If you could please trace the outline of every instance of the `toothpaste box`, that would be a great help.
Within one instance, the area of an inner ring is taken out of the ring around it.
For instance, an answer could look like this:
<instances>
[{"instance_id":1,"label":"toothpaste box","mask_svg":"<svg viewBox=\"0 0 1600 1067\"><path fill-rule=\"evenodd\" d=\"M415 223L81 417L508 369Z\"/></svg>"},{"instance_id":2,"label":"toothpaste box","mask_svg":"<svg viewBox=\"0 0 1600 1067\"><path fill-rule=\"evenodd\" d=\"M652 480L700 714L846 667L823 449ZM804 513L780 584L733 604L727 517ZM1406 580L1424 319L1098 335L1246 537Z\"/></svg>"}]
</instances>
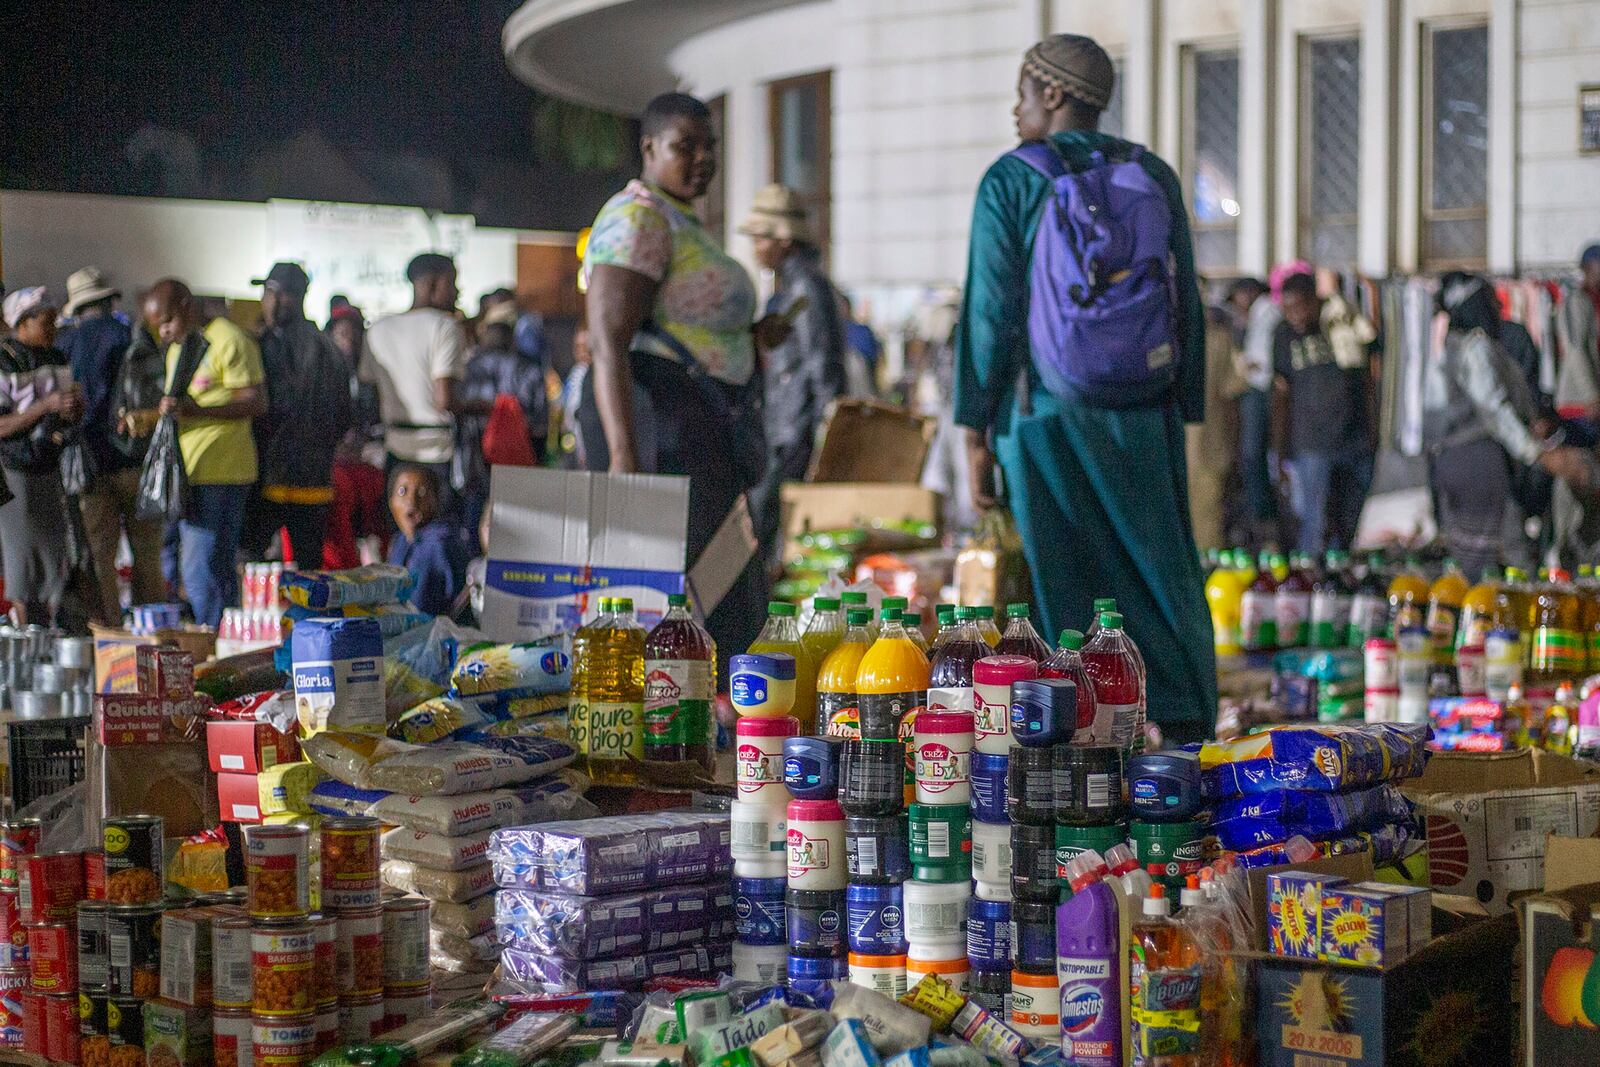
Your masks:
<instances>
[{"instance_id":1,"label":"toothpaste box","mask_svg":"<svg viewBox=\"0 0 1600 1067\"><path fill-rule=\"evenodd\" d=\"M1394 898L1405 907L1408 939L1408 954L1418 952L1433 940L1432 921L1432 893L1427 887L1397 885L1388 883L1368 881L1356 884L1354 888L1367 892L1385 894Z\"/></svg>"},{"instance_id":2,"label":"toothpaste box","mask_svg":"<svg viewBox=\"0 0 1600 1067\"><path fill-rule=\"evenodd\" d=\"M1408 910L1406 903L1385 893L1367 891L1357 887L1341 886L1325 890L1322 903L1320 957L1328 962L1372 966L1391 966L1404 960L1409 953Z\"/></svg>"},{"instance_id":3,"label":"toothpaste box","mask_svg":"<svg viewBox=\"0 0 1600 1067\"><path fill-rule=\"evenodd\" d=\"M1319 959L1323 935L1323 902L1329 890L1347 884L1347 880L1341 877L1301 871L1268 874L1267 889L1268 948L1273 955L1310 959Z\"/></svg>"}]
</instances>

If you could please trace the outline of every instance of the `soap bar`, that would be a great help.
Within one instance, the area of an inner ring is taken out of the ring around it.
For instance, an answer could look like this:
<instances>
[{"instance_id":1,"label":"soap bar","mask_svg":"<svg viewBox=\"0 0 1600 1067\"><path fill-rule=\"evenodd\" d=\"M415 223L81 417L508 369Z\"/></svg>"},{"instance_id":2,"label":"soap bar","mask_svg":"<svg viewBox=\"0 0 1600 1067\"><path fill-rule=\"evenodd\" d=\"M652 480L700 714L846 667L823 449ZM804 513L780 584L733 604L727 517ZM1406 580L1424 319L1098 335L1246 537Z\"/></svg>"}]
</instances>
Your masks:
<instances>
[{"instance_id":1,"label":"soap bar","mask_svg":"<svg viewBox=\"0 0 1600 1067\"><path fill-rule=\"evenodd\" d=\"M931 1030L931 1020L919 1012L905 1006L874 990L848 982L835 983L832 1012L841 1019L856 1019L863 1023L875 1049L881 1054L888 1055L927 1045Z\"/></svg>"},{"instance_id":2,"label":"soap bar","mask_svg":"<svg viewBox=\"0 0 1600 1067\"><path fill-rule=\"evenodd\" d=\"M966 1001L966 997L951 984L938 976L930 974L925 976L899 999L899 1003L915 1010L929 1018L934 1028L941 1031L948 1029L956 1015ZM902 1065L902 1067L925 1067L925 1065Z\"/></svg>"},{"instance_id":3,"label":"soap bar","mask_svg":"<svg viewBox=\"0 0 1600 1067\"><path fill-rule=\"evenodd\" d=\"M674 1001L674 1011L680 1034L687 1036L702 1029L727 1023L732 1019L732 1005L727 993L715 990L704 990L681 994Z\"/></svg>"},{"instance_id":4,"label":"soap bar","mask_svg":"<svg viewBox=\"0 0 1600 1067\"><path fill-rule=\"evenodd\" d=\"M837 1021L827 1011L813 1010L800 1013L789 1022L765 1034L752 1043L751 1051L765 1067L778 1067L786 1061L794 1059L808 1051L817 1049L835 1027Z\"/></svg>"},{"instance_id":5,"label":"soap bar","mask_svg":"<svg viewBox=\"0 0 1600 1067\"><path fill-rule=\"evenodd\" d=\"M881 1067L881 1061L868 1034L867 1028L860 1019L847 1019L840 1022L829 1034L823 1045L821 1057L823 1067Z\"/></svg>"},{"instance_id":6,"label":"soap bar","mask_svg":"<svg viewBox=\"0 0 1600 1067\"><path fill-rule=\"evenodd\" d=\"M749 1012L732 1018L727 1022L698 1030L688 1036L689 1045L699 1063L706 1063L734 1049L751 1045L757 1038L783 1025L785 1021L782 1008L777 1003L767 1003Z\"/></svg>"}]
</instances>

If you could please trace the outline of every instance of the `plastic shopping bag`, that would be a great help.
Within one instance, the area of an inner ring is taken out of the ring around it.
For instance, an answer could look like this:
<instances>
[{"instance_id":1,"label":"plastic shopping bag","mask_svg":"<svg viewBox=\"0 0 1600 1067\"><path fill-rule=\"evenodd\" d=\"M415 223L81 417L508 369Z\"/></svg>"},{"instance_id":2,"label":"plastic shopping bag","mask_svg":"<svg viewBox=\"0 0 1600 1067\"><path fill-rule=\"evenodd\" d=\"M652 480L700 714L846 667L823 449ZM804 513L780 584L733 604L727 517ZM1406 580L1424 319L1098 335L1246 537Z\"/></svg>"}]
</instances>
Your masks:
<instances>
[{"instance_id":1,"label":"plastic shopping bag","mask_svg":"<svg viewBox=\"0 0 1600 1067\"><path fill-rule=\"evenodd\" d=\"M482 437L482 449L485 460L491 465L522 466L527 467L536 466L536 459L532 449L526 417L516 397L508 393L500 393L496 397Z\"/></svg>"},{"instance_id":2,"label":"plastic shopping bag","mask_svg":"<svg viewBox=\"0 0 1600 1067\"><path fill-rule=\"evenodd\" d=\"M153 432L140 474L136 504L136 514L139 519L173 521L181 519L185 510L188 488L186 472L179 447L177 422L172 416L161 416Z\"/></svg>"}]
</instances>

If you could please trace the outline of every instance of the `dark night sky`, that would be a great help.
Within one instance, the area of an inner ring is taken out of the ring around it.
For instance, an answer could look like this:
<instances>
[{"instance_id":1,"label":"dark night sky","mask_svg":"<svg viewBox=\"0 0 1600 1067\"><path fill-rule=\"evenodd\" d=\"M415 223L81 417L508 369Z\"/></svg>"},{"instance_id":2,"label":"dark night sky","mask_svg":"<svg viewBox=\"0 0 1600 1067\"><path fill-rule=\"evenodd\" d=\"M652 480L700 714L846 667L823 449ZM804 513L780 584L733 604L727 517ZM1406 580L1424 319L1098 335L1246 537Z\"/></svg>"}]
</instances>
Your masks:
<instances>
[{"instance_id":1,"label":"dark night sky","mask_svg":"<svg viewBox=\"0 0 1600 1067\"><path fill-rule=\"evenodd\" d=\"M519 0L455 0L306 4L227 0L211 3L108 2L0 3L0 138L0 183L13 187L105 192L148 192L130 172L122 149L131 133L148 123L180 132L197 142L212 195L227 195L229 169L253 152L310 130L345 148L436 157L452 168L494 156L529 164L532 154L531 111L535 94L511 76L500 51L499 28ZM494 221L533 224L541 221L535 208L527 219ZM426 205L461 210L466 203Z\"/></svg>"}]
</instances>

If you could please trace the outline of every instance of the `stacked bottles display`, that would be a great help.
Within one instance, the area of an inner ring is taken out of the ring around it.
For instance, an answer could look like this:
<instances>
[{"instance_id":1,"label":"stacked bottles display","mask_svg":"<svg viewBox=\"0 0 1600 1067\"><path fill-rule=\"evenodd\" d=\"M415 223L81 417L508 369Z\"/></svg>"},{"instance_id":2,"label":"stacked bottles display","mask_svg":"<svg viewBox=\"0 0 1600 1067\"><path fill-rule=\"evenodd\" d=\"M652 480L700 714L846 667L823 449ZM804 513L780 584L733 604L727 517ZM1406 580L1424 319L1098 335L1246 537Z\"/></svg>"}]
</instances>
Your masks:
<instances>
[{"instance_id":1,"label":"stacked bottles display","mask_svg":"<svg viewBox=\"0 0 1600 1067\"><path fill-rule=\"evenodd\" d=\"M1123 619L1119 613L1107 612L1100 616L1101 629L1082 648L1082 660L1094 685L1097 704L1096 721L1109 723L1114 743L1125 751L1142 750L1144 730L1144 684L1132 640L1122 631Z\"/></svg>"},{"instance_id":2,"label":"stacked bottles display","mask_svg":"<svg viewBox=\"0 0 1600 1067\"><path fill-rule=\"evenodd\" d=\"M1425 626L1429 633L1435 667L1449 668L1454 666L1456 641L1465 598L1469 591L1469 583L1454 562L1447 559L1442 572L1429 589Z\"/></svg>"},{"instance_id":3,"label":"stacked bottles display","mask_svg":"<svg viewBox=\"0 0 1600 1067\"><path fill-rule=\"evenodd\" d=\"M807 664L811 670L819 670L822 663L844 637L846 622L839 599L816 596L813 601L813 613L801 638L801 643L807 655Z\"/></svg>"},{"instance_id":4,"label":"stacked bottles display","mask_svg":"<svg viewBox=\"0 0 1600 1067\"><path fill-rule=\"evenodd\" d=\"M1502 619L1497 617L1497 608L1499 588L1496 572L1493 568L1485 568L1478 583L1472 586L1462 598L1455 637L1455 648L1484 647L1490 631L1506 621L1515 624L1515 620L1508 618Z\"/></svg>"},{"instance_id":5,"label":"stacked bottles display","mask_svg":"<svg viewBox=\"0 0 1600 1067\"><path fill-rule=\"evenodd\" d=\"M1144 903L1144 917L1130 930L1129 977L1133 1063L1139 1067L1199 1067L1201 964L1201 953L1193 936L1171 918L1171 907L1161 884L1153 885Z\"/></svg>"},{"instance_id":6,"label":"stacked bottles display","mask_svg":"<svg viewBox=\"0 0 1600 1067\"><path fill-rule=\"evenodd\" d=\"M588 713L589 775L598 784L636 784L638 777L628 762L644 758L644 651L646 632L633 616L634 607L631 598L615 598L608 626L594 631L589 640L585 684Z\"/></svg>"},{"instance_id":7,"label":"stacked bottles display","mask_svg":"<svg viewBox=\"0 0 1600 1067\"><path fill-rule=\"evenodd\" d=\"M1276 634L1279 646L1287 648L1301 648L1310 645L1310 618L1313 587L1317 577L1309 556L1297 555L1291 558L1289 572L1276 590L1275 599Z\"/></svg>"},{"instance_id":8,"label":"stacked bottles display","mask_svg":"<svg viewBox=\"0 0 1600 1067\"><path fill-rule=\"evenodd\" d=\"M733 949L734 973L743 980L773 983L794 972L787 946L792 927L790 904L794 890L821 890L832 880L843 886L835 867L842 871L843 838L816 831L816 819L799 821L800 848L791 833L785 746L798 739L799 725L789 714L794 705L794 657L782 652L737 655L730 659L729 695L739 718L734 727L736 795L730 811L730 849L734 864L736 939ZM840 969L820 964L829 979ZM807 809L800 814L827 816L830 812ZM830 925L836 929L841 910Z\"/></svg>"},{"instance_id":9,"label":"stacked bottles display","mask_svg":"<svg viewBox=\"0 0 1600 1067\"><path fill-rule=\"evenodd\" d=\"M1241 605L1241 640L1243 649L1248 652L1271 652L1279 646L1277 629L1276 598L1278 584L1271 568L1271 559L1263 554L1262 563L1254 579L1244 592Z\"/></svg>"},{"instance_id":10,"label":"stacked bottles display","mask_svg":"<svg viewBox=\"0 0 1600 1067\"><path fill-rule=\"evenodd\" d=\"M696 764L708 772L714 769L715 742L716 650L710 634L691 616L686 595L670 595L668 612L646 638L644 649L644 759L653 762Z\"/></svg>"},{"instance_id":11,"label":"stacked bottles display","mask_svg":"<svg viewBox=\"0 0 1600 1067\"><path fill-rule=\"evenodd\" d=\"M926 656L930 656L930 645L921 627L921 614L907 612L902 614L901 621L908 635L912 641Z\"/></svg>"},{"instance_id":12,"label":"stacked bottles display","mask_svg":"<svg viewBox=\"0 0 1600 1067\"><path fill-rule=\"evenodd\" d=\"M856 685L861 661L872 644L872 638L868 630L870 611L864 608L851 608L846 613L847 629L842 639L822 663L817 680L817 708L816 733L820 736L848 736L851 731L859 732Z\"/></svg>"},{"instance_id":13,"label":"stacked bottles display","mask_svg":"<svg viewBox=\"0 0 1600 1067\"><path fill-rule=\"evenodd\" d=\"M612 602L611 597L601 597L598 604L599 614L593 619L581 625L574 634L572 646L568 717L569 738L577 752L578 763L585 763L589 753L589 661L592 653L595 634L608 625Z\"/></svg>"},{"instance_id":14,"label":"stacked bottles display","mask_svg":"<svg viewBox=\"0 0 1600 1067\"><path fill-rule=\"evenodd\" d=\"M1212 620L1215 653L1218 657L1238 655L1242 649L1241 624L1242 597L1245 586L1241 581L1231 553L1223 553L1208 577L1205 589L1209 612Z\"/></svg>"},{"instance_id":15,"label":"stacked bottles display","mask_svg":"<svg viewBox=\"0 0 1600 1067\"><path fill-rule=\"evenodd\" d=\"M791 603L776 601L769 603L767 621L747 651L751 653L783 653L794 658L796 683L793 715L802 723L808 725L816 721L816 691L817 665L811 661L799 634L796 607Z\"/></svg>"},{"instance_id":16,"label":"stacked bottles display","mask_svg":"<svg viewBox=\"0 0 1600 1067\"><path fill-rule=\"evenodd\" d=\"M973 710L973 665L992 651L979 634L977 627L977 608L963 606L955 610L955 628L935 654L930 669L927 699L927 706L959 710Z\"/></svg>"},{"instance_id":17,"label":"stacked bottles display","mask_svg":"<svg viewBox=\"0 0 1600 1067\"><path fill-rule=\"evenodd\" d=\"M1000 642L993 648L996 654L1025 656L1039 662L1049 657L1050 649L1031 624L1028 605L1023 603L1007 604L1006 612L1008 623Z\"/></svg>"},{"instance_id":18,"label":"stacked bottles display","mask_svg":"<svg viewBox=\"0 0 1600 1067\"><path fill-rule=\"evenodd\" d=\"M1367 567L1352 595L1347 643L1351 647L1363 647L1369 638L1390 636L1390 617L1387 590L1383 578L1380 555L1373 554L1368 557Z\"/></svg>"},{"instance_id":19,"label":"stacked bottles display","mask_svg":"<svg viewBox=\"0 0 1600 1067\"><path fill-rule=\"evenodd\" d=\"M977 627L981 637L991 648L995 648L1000 642L1002 635L995 622L995 610L993 606L987 605L981 605L976 608L977 614Z\"/></svg>"},{"instance_id":20,"label":"stacked bottles display","mask_svg":"<svg viewBox=\"0 0 1600 1067\"><path fill-rule=\"evenodd\" d=\"M1391 627L1396 636L1406 630L1426 627L1427 606L1430 588L1417 560L1413 557L1406 559L1405 565L1391 580L1387 588L1387 597Z\"/></svg>"},{"instance_id":21,"label":"stacked bottles display","mask_svg":"<svg viewBox=\"0 0 1600 1067\"><path fill-rule=\"evenodd\" d=\"M1583 607L1575 589L1568 581L1565 572L1554 571L1549 581L1536 586L1529 607L1527 629L1530 639L1526 678L1529 689L1553 689L1563 681L1574 681L1580 677L1585 667L1583 620Z\"/></svg>"},{"instance_id":22,"label":"stacked bottles display","mask_svg":"<svg viewBox=\"0 0 1600 1067\"><path fill-rule=\"evenodd\" d=\"M1352 592L1347 573L1348 558L1344 552L1331 551L1327 554L1325 568L1312 586L1309 631L1309 641L1312 647L1323 649L1343 647L1348 639Z\"/></svg>"}]
</instances>

